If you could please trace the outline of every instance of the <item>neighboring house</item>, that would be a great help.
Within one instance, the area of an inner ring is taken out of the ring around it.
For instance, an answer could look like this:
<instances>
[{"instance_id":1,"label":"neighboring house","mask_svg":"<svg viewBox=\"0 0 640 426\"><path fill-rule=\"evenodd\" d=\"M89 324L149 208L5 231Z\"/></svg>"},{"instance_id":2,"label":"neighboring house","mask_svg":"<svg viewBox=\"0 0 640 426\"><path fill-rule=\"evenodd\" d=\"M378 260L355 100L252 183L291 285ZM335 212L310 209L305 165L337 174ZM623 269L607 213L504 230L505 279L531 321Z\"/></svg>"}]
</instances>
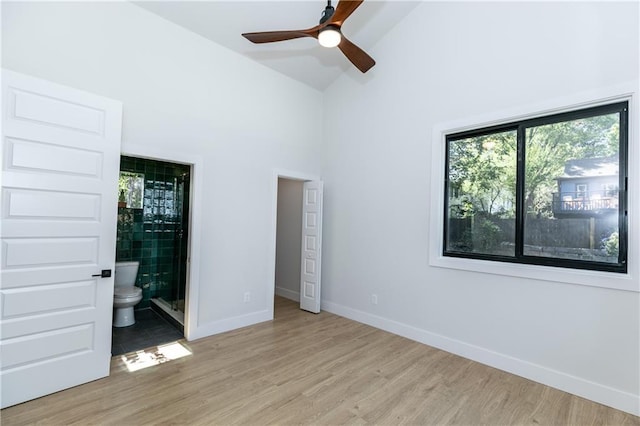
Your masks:
<instances>
[{"instance_id":1,"label":"neighboring house","mask_svg":"<svg viewBox=\"0 0 640 426\"><path fill-rule=\"evenodd\" d=\"M565 164L564 176L556 177L558 192L553 193L553 213L556 218L581 217L599 216L618 212L619 186L618 154L611 156L568 160Z\"/></svg>"}]
</instances>

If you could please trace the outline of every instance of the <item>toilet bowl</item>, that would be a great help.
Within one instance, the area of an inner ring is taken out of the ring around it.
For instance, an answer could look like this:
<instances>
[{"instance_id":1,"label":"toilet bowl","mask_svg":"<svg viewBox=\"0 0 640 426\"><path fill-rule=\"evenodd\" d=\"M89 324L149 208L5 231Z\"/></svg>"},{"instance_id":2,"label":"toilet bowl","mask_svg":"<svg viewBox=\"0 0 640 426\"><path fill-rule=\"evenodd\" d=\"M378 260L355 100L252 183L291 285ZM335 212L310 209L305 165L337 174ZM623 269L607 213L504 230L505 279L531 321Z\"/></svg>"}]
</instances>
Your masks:
<instances>
[{"instance_id":1,"label":"toilet bowl","mask_svg":"<svg viewBox=\"0 0 640 426\"><path fill-rule=\"evenodd\" d=\"M128 262L116 262L115 267L114 290L114 314L113 327L125 327L135 324L134 310L133 307L142 300L142 289L135 286L139 264L138 260Z\"/></svg>"}]
</instances>

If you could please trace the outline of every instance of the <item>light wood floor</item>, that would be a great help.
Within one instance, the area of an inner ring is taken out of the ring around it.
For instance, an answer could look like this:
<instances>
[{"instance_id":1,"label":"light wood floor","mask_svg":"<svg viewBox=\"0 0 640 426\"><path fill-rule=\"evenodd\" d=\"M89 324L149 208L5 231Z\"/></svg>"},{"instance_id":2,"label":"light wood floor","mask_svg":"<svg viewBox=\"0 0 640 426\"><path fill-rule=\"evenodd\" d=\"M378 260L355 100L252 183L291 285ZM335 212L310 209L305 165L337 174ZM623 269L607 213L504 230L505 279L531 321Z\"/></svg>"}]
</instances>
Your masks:
<instances>
[{"instance_id":1,"label":"light wood floor","mask_svg":"<svg viewBox=\"0 0 640 426\"><path fill-rule=\"evenodd\" d=\"M276 298L276 320L184 344L192 350L192 355L131 373L127 371L120 357L114 357L110 377L67 390L3 410L0 414L3 426L23 424L112 424L116 425L175 424L229 425L304 424L331 425L345 424L416 425L454 424L465 425L596 425L640 425L639 418L465 359L325 312L315 315L300 311L294 302Z\"/></svg>"}]
</instances>

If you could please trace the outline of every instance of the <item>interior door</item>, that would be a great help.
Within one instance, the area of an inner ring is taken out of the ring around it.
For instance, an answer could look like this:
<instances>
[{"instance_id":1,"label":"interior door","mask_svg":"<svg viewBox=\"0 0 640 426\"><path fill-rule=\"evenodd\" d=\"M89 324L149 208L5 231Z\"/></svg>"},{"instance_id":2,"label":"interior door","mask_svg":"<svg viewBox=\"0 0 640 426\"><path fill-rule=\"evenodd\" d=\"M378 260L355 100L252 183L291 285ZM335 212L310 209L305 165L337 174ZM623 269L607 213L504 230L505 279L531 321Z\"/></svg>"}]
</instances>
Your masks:
<instances>
[{"instance_id":1,"label":"interior door","mask_svg":"<svg viewBox=\"0 0 640 426\"><path fill-rule=\"evenodd\" d=\"M113 294L113 275L102 277L101 271L114 269L117 210L117 187L121 133L122 105L118 102L2 69L2 175L0 316L0 379L2 408L109 375Z\"/></svg>"},{"instance_id":2,"label":"interior door","mask_svg":"<svg viewBox=\"0 0 640 426\"><path fill-rule=\"evenodd\" d=\"M316 313L320 313L321 287L321 259L323 182L319 181L310 181L303 184L303 209L302 232L300 306L301 309Z\"/></svg>"}]
</instances>

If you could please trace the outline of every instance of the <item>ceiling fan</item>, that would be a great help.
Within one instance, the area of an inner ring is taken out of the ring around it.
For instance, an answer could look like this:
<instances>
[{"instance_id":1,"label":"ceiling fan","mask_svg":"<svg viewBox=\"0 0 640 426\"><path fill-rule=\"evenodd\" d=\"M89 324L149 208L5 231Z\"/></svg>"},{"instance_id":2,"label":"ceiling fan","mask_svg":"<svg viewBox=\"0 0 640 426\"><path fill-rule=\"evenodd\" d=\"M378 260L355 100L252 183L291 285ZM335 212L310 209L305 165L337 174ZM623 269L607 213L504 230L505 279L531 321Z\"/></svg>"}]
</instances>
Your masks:
<instances>
[{"instance_id":1,"label":"ceiling fan","mask_svg":"<svg viewBox=\"0 0 640 426\"><path fill-rule=\"evenodd\" d=\"M322 46L327 47L338 47L343 53L361 72L366 73L369 69L375 65L375 61L365 52L342 35L341 30L342 25L347 18L357 9L364 0L340 0L335 9L331 4L331 0L327 0L327 5L323 11L319 24L311 28L301 30L273 31L265 32L243 33L242 35L250 41L254 43L264 43L282 41L304 37L312 37L317 39Z\"/></svg>"}]
</instances>

